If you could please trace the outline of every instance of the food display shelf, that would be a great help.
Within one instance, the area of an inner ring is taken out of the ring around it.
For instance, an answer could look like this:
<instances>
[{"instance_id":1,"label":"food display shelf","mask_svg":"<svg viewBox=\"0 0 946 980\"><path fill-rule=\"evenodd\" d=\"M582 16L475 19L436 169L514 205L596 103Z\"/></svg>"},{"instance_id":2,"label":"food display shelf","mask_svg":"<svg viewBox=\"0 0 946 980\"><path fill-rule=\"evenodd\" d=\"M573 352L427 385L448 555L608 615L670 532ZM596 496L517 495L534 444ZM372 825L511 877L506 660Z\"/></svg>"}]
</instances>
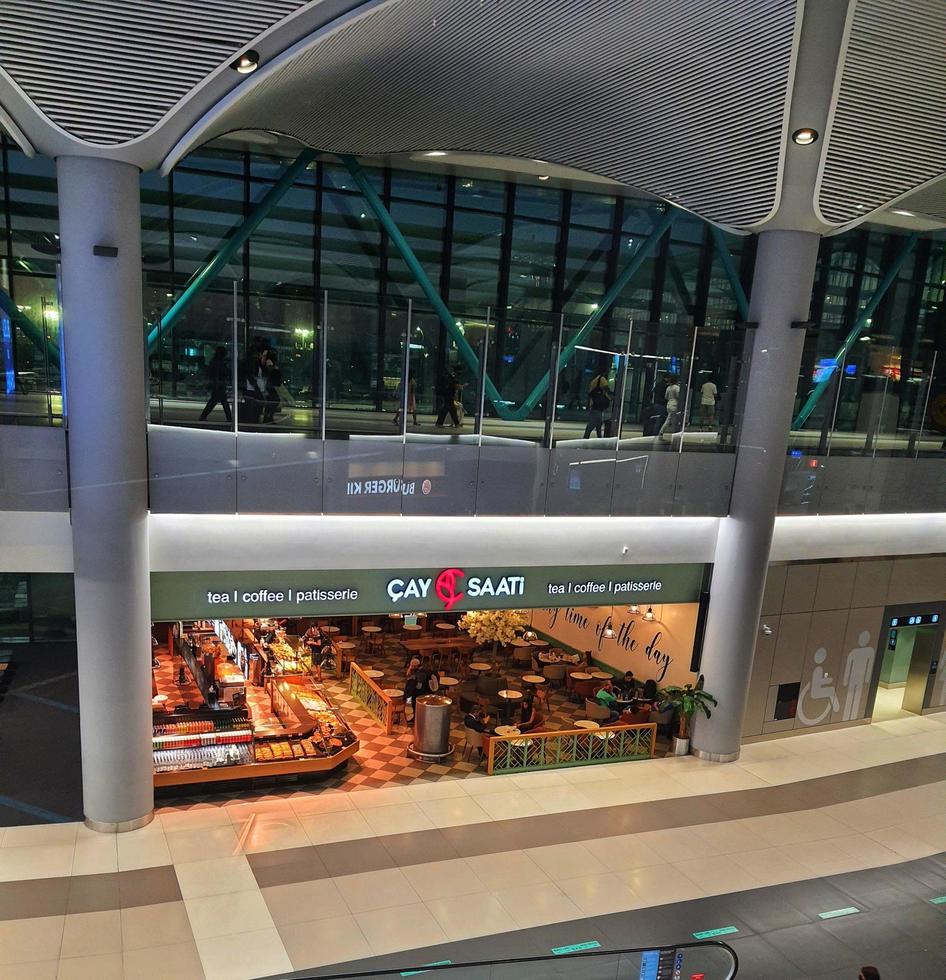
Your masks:
<instances>
[{"instance_id":1,"label":"food display shelf","mask_svg":"<svg viewBox=\"0 0 946 980\"><path fill-rule=\"evenodd\" d=\"M154 773L161 774L210 770L245 765L253 762L252 749L251 745L231 745L226 747L220 746L208 746L191 748L159 749L154 752Z\"/></svg>"},{"instance_id":2,"label":"food display shelf","mask_svg":"<svg viewBox=\"0 0 946 980\"><path fill-rule=\"evenodd\" d=\"M153 749L166 748L186 748L190 747L250 743L253 739L253 729L242 729L244 730L203 732L192 734L166 734L153 736Z\"/></svg>"}]
</instances>

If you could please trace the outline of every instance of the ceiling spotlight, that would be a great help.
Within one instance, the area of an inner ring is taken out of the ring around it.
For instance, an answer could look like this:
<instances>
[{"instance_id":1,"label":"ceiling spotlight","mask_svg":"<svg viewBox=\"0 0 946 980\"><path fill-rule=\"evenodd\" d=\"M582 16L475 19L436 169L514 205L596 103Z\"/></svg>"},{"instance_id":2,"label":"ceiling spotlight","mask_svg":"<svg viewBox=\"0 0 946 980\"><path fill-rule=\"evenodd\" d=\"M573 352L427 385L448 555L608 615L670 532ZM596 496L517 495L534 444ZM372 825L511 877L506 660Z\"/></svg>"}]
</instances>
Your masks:
<instances>
[{"instance_id":1,"label":"ceiling spotlight","mask_svg":"<svg viewBox=\"0 0 946 980\"><path fill-rule=\"evenodd\" d=\"M259 53L254 50L248 50L242 54L229 66L241 74L250 74L258 68L260 59Z\"/></svg>"},{"instance_id":2,"label":"ceiling spotlight","mask_svg":"<svg viewBox=\"0 0 946 980\"><path fill-rule=\"evenodd\" d=\"M761 630L764 635L769 636L773 635L773 631L772 627L766 624L761 625Z\"/></svg>"},{"instance_id":3,"label":"ceiling spotlight","mask_svg":"<svg viewBox=\"0 0 946 980\"><path fill-rule=\"evenodd\" d=\"M642 617L644 621L650 622L654 622L656 618L653 610L652 606L648 606L647 610Z\"/></svg>"},{"instance_id":4,"label":"ceiling spotlight","mask_svg":"<svg viewBox=\"0 0 946 980\"><path fill-rule=\"evenodd\" d=\"M550 175L539 175L537 180L543 181L547 181L550 179Z\"/></svg>"},{"instance_id":5,"label":"ceiling spotlight","mask_svg":"<svg viewBox=\"0 0 946 980\"><path fill-rule=\"evenodd\" d=\"M908 210L902 209L892 209L891 213L901 216L908 217L915 217L915 213Z\"/></svg>"},{"instance_id":6,"label":"ceiling spotlight","mask_svg":"<svg viewBox=\"0 0 946 980\"><path fill-rule=\"evenodd\" d=\"M442 157L447 155L446 151L436 150L428 151L422 154L427 157Z\"/></svg>"},{"instance_id":7,"label":"ceiling spotlight","mask_svg":"<svg viewBox=\"0 0 946 980\"><path fill-rule=\"evenodd\" d=\"M799 145L810 145L814 143L818 140L819 136L818 132L814 128L805 127L797 130L792 133L792 141Z\"/></svg>"}]
</instances>

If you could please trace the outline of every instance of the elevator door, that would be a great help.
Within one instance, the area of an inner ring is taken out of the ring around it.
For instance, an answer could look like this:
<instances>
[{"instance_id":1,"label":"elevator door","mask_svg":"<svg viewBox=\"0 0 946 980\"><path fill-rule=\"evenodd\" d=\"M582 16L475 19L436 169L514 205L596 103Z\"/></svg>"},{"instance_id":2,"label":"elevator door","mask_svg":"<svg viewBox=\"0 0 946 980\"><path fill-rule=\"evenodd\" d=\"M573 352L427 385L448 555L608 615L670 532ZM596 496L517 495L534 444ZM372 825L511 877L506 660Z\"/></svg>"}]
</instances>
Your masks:
<instances>
[{"instance_id":1,"label":"elevator door","mask_svg":"<svg viewBox=\"0 0 946 980\"><path fill-rule=\"evenodd\" d=\"M916 635L902 705L903 709L919 715L928 702L927 692L935 673L934 661L937 633L936 629L920 627L916 631Z\"/></svg>"}]
</instances>

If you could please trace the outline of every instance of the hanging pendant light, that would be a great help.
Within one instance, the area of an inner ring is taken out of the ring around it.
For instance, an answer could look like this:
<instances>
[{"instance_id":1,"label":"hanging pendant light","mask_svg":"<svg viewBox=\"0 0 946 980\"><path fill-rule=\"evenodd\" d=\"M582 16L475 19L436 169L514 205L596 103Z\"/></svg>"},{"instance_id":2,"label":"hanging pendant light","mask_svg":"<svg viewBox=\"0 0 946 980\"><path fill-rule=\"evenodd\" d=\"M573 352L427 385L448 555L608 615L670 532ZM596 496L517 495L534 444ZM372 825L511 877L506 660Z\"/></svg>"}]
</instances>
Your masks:
<instances>
[{"instance_id":1,"label":"hanging pendant light","mask_svg":"<svg viewBox=\"0 0 946 980\"><path fill-rule=\"evenodd\" d=\"M614 639L616 635L612 625L613 609L612 605L607 625L602 632L602 637L609 640Z\"/></svg>"},{"instance_id":2,"label":"hanging pendant light","mask_svg":"<svg viewBox=\"0 0 946 980\"><path fill-rule=\"evenodd\" d=\"M652 606L648 606L647 610L642 617L644 621L650 622L654 622L656 619Z\"/></svg>"},{"instance_id":3,"label":"hanging pendant light","mask_svg":"<svg viewBox=\"0 0 946 980\"><path fill-rule=\"evenodd\" d=\"M537 634L531 629L527 629L523 634L523 639L529 642L533 641L537 638Z\"/></svg>"},{"instance_id":4,"label":"hanging pendant light","mask_svg":"<svg viewBox=\"0 0 946 980\"><path fill-rule=\"evenodd\" d=\"M641 611L640 606L636 604L633 604L628 607L628 613L631 615L640 615Z\"/></svg>"}]
</instances>

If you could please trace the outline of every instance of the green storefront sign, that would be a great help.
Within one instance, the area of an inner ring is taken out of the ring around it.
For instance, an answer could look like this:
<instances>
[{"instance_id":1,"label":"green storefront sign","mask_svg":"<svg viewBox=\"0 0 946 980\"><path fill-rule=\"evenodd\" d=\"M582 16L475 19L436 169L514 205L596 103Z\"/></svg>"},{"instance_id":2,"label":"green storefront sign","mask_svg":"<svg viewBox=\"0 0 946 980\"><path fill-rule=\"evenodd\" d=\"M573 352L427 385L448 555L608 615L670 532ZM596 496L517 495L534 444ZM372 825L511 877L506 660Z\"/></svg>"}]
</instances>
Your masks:
<instances>
[{"instance_id":1,"label":"green storefront sign","mask_svg":"<svg viewBox=\"0 0 946 980\"><path fill-rule=\"evenodd\" d=\"M157 621L267 615L297 616L428 612L498 608L527 608L693 602L698 600L705 567L701 564L559 566L483 568L463 567L418 569L153 572L151 576L152 618Z\"/></svg>"}]
</instances>

